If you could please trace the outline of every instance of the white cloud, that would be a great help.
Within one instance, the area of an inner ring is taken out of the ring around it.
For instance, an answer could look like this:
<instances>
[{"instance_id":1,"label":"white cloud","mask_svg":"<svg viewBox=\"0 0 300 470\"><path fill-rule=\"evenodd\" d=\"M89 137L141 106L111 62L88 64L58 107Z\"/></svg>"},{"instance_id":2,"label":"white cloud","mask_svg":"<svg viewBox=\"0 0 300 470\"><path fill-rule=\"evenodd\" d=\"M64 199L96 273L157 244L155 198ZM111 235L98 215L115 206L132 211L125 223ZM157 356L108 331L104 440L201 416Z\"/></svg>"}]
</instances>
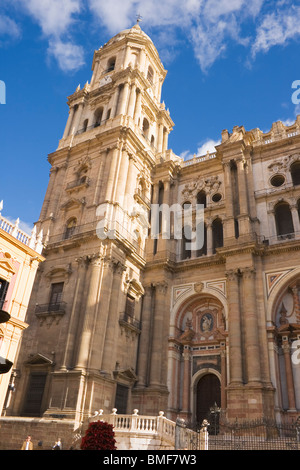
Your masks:
<instances>
[{"instance_id":1,"label":"white cloud","mask_svg":"<svg viewBox=\"0 0 300 470\"><path fill-rule=\"evenodd\" d=\"M200 146L197 151L199 156L204 155L208 152L211 153L215 152L216 151L215 147L221 143L221 140L216 140L218 141L211 139L207 139L207 140L203 142Z\"/></svg>"},{"instance_id":2,"label":"white cloud","mask_svg":"<svg viewBox=\"0 0 300 470\"><path fill-rule=\"evenodd\" d=\"M39 25L44 35L49 40L48 54L56 59L60 68L66 72L79 69L84 63L84 52L82 47L75 44L69 39L65 41L64 36L69 36L70 32L76 21L76 16L82 11L82 0L18 0L25 10Z\"/></svg>"},{"instance_id":3,"label":"white cloud","mask_svg":"<svg viewBox=\"0 0 300 470\"><path fill-rule=\"evenodd\" d=\"M196 152L195 153L196 157L204 156L208 153L206 152L213 153L216 151L216 146L220 144L221 144L221 140L216 140L209 138L207 138L207 139L201 142L198 147ZM184 150L180 155L180 156L184 161L189 160L193 158L194 154L189 151L191 150Z\"/></svg>"},{"instance_id":4,"label":"white cloud","mask_svg":"<svg viewBox=\"0 0 300 470\"><path fill-rule=\"evenodd\" d=\"M16 22L7 16L5 15L0 15L0 35L12 37L10 38L17 38L20 36L21 32L19 27Z\"/></svg>"},{"instance_id":5,"label":"white cloud","mask_svg":"<svg viewBox=\"0 0 300 470\"><path fill-rule=\"evenodd\" d=\"M49 45L48 52L50 56L54 56L58 63L61 69L67 72L72 71L78 70L84 63L84 51L82 47L74 44L70 42L63 42L59 40L55 39L49 41Z\"/></svg>"},{"instance_id":6,"label":"white cloud","mask_svg":"<svg viewBox=\"0 0 300 470\"><path fill-rule=\"evenodd\" d=\"M286 45L289 41L300 37L300 7L291 6L288 10L273 12L266 15L257 30L256 38L252 48L252 56L255 57L257 53L262 52L267 53L271 47L279 45Z\"/></svg>"},{"instance_id":7,"label":"white cloud","mask_svg":"<svg viewBox=\"0 0 300 470\"><path fill-rule=\"evenodd\" d=\"M284 45L290 40L300 37L300 7L294 6L292 0L278 0L271 2L264 0L185 0L114 0L15 0L15 6L19 5L40 27L44 36L52 46L49 50L52 56L56 57L60 66L66 70L75 69L74 58L79 57L78 65L83 63L83 51L72 40L76 24L82 21L80 14L89 10L93 17L113 36L123 29L130 28L136 21L136 17L139 13L143 18L142 28L150 32L163 59L169 61L175 56L181 41L189 41L202 70L207 71L219 58L223 56L231 45L238 44L245 47L245 63L247 63L247 54L250 50L253 59L259 51L266 52L275 45ZM0 27L11 34L17 34L18 30L17 24L11 21L11 27L2 22L0 17ZM62 51L64 43L67 51ZM66 63L62 60L65 56ZM255 25L259 26L254 30Z\"/></svg>"},{"instance_id":8,"label":"white cloud","mask_svg":"<svg viewBox=\"0 0 300 470\"><path fill-rule=\"evenodd\" d=\"M67 30L74 22L74 15L80 13L82 7L81 0L19 0L23 5L24 9L35 19L40 26L43 32L47 36L59 36L67 31Z\"/></svg>"},{"instance_id":9,"label":"white cloud","mask_svg":"<svg viewBox=\"0 0 300 470\"><path fill-rule=\"evenodd\" d=\"M250 3L246 0L188 0L184 2L180 0L149 0L145 2L141 0L115 0L113 9L107 0L88 0L89 7L93 13L107 29L110 34L114 34L123 29L131 26L134 22L137 12L142 15L145 26L150 27L163 28L164 36L180 30L191 43L202 70L207 70L226 49L228 38L245 45L249 44L249 38L242 38L240 24L246 19L253 18L259 13L264 0L254 0ZM158 38L158 46L162 49L162 44Z\"/></svg>"}]
</instances>

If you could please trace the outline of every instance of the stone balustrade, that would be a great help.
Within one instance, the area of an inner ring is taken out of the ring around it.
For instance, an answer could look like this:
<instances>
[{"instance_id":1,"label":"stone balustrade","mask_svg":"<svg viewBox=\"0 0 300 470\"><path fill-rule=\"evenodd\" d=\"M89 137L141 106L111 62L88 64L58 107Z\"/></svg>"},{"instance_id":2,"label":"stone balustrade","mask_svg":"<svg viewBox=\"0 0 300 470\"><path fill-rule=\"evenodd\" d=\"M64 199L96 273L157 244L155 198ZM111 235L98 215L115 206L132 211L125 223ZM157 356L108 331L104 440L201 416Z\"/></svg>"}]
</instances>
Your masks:
<instances>
[{"instance_id":1,"label":"stone balustrade","mask_svg":"<svg viewBox=\"0 0 300 470\"><path fill-rule=\"evenodd\" d=\"M36 227L35 225L30 235L18 227L20 222L19 218L13 223L8 219L4 217L0 214L0 229L4 230L4 231L12 236L22 243L36 251L36 252L41 253L43 248L43 235L42 230L37 236L36 231ZM0 211L3 207L3 203L1 200L0 207Z\"/></svg>"},{"instance_id":2,"label":"stone balustrade","mask_svg":"<svg viewBox=\"0 0 300 470\"><path fill-rule=\"evenodd\" d=\"M97 412L88 420L91 422L101 420L113 425L115 436L117 443L117 448L123 450L133 449L138 450L155 450L164 449L166 450L175 448L175 435L176 423L166 418L163 411L160 411L158 416L152 416L138 415L138 410L134 410L133 415L123 414L117 414L117 409L114 408L111 414L103 414L103 409Z\"/></svg>"}]
</instances>

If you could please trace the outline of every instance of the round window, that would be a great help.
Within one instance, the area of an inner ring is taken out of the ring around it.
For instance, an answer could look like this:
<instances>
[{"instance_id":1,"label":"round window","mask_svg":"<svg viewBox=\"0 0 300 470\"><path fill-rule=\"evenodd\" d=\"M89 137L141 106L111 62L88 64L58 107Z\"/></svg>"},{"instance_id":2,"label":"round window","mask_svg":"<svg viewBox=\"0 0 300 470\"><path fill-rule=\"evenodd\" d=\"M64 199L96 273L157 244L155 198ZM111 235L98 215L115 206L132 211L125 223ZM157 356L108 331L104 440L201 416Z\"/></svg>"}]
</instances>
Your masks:
<instances>
[{"instance_id":1,"label":"round window","mask_svg":"<svg viewBox=\"0 0 300 470\"><path fill-rule=\"evenodd\" d=\"M218 202L222 199L222 195L219 193L215 193L212 197L212 201L216 203L217 202Z\"/></svg>"},{"instance_id":2,"label":"round window","mask_svg":"<svg viewBox=\"0 0 300 470\"><path fill-rule=\"evenodd\" d=\"M285 180L285 177L282 175L276 175L272 177L270 181L271 185L275 187L278 187L284 184Z\"/></svg>"}]
</instances>

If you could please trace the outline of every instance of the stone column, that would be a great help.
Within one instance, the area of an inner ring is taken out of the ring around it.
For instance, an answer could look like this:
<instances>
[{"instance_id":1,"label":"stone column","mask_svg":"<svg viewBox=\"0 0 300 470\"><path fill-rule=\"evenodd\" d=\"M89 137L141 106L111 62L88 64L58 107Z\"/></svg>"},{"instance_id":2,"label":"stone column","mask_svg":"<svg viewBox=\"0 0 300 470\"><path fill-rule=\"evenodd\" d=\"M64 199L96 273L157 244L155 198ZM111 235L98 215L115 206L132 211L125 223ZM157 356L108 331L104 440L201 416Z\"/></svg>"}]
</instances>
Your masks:
<instances>
[{"instance_id":1,"label":"stone column","mask_svg":"<svg viewBox=\"0 0 300 470\"><path fill-rule=\"evenodd\" d=\"M269 236L272 238L277 237L277 230L275 217L275 213L274 208L273 210L269 210L267 211L269 224Z\"/></svg>"},{"instance_id":2,"label":"stone column","mask_svg":"<svg viewBox=\"0 0 300 470\"><path fill-rule=\"evenodd\" d=\"M220 351L221 359L221 409L224 410L227 408L226 392L227 382L227 377L226 356L226 346L225 342L221 343L220 347L221 353Z\"/></svg>"},{"instance_id":3,"label":"stone column","mask_svg":"<svg viewBox=\"0 0 300 470\"><path fill-rule=\"evenodd\" d=\"M126 45L125 48L124 59L123 61L124 67L125 69L128 65L127 63L130 52L130 46Z\"/></svg>"},{"instance_id":4,"label":"stone column","mask_svg":"<svg viewBox=\"0 0 300 470\"><path fill-rule=\"evenodd\" d=\"M240 205L240 215L248 215L248 211L247 190L247 186L245 172L244 160L242 158L236 160L238 176L239 201Z\"/></svg>"},{"instance_id":5,"label":"stone column","mask_svg":"<svg viewBox=\"0 0 300 470\"><path fill-rule=\"evenodd\" d=\"M137 90L137 96L135 109L134 114L134 120L136 125L138 125L139 121L139 119L141 116L141 97L142 99L141 91L139 90Z\"/></svg>"},{"instance_id":6,"label":"stone column","mask_svg":"<svg viewBox=\"0 0 300 470\"><path fill-rule=\"evenodd\" d=\"M131 86L130 93L128 108L127 115L133 118L135 105L136 99L136 86L134 82Z\"/></svg>"},{"instance_id":7,"label":"stone column","mask_svg":"<svg viewBox=\"0 0 300 470\"><path fill-rule=\"evenodd\" d=\"M136 177L135 162L135 158L133 155L129 155L129 165L125 190L125 195L129 196L132 198L134 194L136 187Z\"/></svg>"},{"instance_id":8,"label":"stone column","mask_svg":"<svg viewBox=\"0 0 300 470\"><path fill-rule=\"evenodd\" d=\"M56 167L56 171L55 182L51 196L48 209L48 216L56 216L57 207L61 196L61 192L64 191L63 187L65 179L65 175L67 167L67 162L64 163L58 167Z\"/></svg>"},{"instance_id":9,"label":"stone column","mask_svg":"<svg viewBox=\"0 0 300 470\"><path fill-rule=\"evenodd\" d=\"M145 292L144 296L142 312L142 328L140 336L139 344L138 367L138 381L137 386L138 388L145 387L148 383L148 373L149 363L150 351L152 336L152 298L153 290L152 286L148 286L144 288Z\"/></svg>"},{"instance_id":10,"label":"stone column","mask_svg":"<svg viewBox=\"0 0 300 470\"><path fill-rule=\"evenodd\" d=\"M243 158L236 160L237 165L238 179L238 187L239 197L240 215L238 216L239 232L239 236L247 235L251 232L250 217L248 203L247 187L247 183L245 171L245 162Z\"/></svg>"},{"instance_id":11,"label":"stone column","mask_svg":"<svg viewBox=\"0 0 300 470\"><path fill-rule=\"evenodd\" d=\"M291 211L293 222L294 230L296 237L300 237L300 226L298 209L297 204L293 204L295 205L291 205Z\"/></svg>"},{"instance_id":12,"label":"stone column","mask_svg":"<svg viewBox=\"0 0 300 470\"><path fill-rule=\"evenodd\" d=\"M77 364L76 363L75 369L87 369L91 352L92 340L95 318L98 306L100 287L101 283L102 261L98 255L90 259L90 268L89 266L90 274L89 285L86 296L86 302L83 322L81 336L79 340L79 344Z\"/></svg>"},{"instance_id":13,"label":"stone column","mask_svg":"<svg viewBox=\"0 0 300 470\"><path fill-rule=\"evenodd\" d=\"M150 362L150 386L156 387L162 385L162 372L161 367L162 355L165 353L163 341L164 333L165 299L166 301L167 284L164 282L159 282L155 284L155 303L154 316L153 333L151 353Z\"/></svg>"},{"instance_id":14,"label":"stone column","mask_svg":"<svg viewBox=\"0 0 300 470\"><path fill-rule=\"evenodd\" d=\"M43 220L42 221L46 218L47 218L49 212L48 209L50 205L51 199L52 201L53 192L55 185L55 181L58 168L53 166L50 170L50 176L46 193L44 200L44 201L40 215L40 220Z\"/></svg>"},{"instance_id":15,"label":"stone column","mask_svg":"<svg viewBox=\"0 0 300 470\"><path fill-rule=\"evenodd\" d=\"M75 349L76 339L76 335L78 334L79 320L79 313L84 291L87 267L86 258L82 257L76 259L78 267L77 272L77 276L71 312L70 319L68 323L68 332L66 340L64 357L62 363L62 369L66 370L68 367L72 367L74 359L73 354Z\"/></svg>"},{"instance_id":16,"label":"stone column","mask_svg":"<svg viewBox=\"0 0 300 470\"><path fill-rule=\"evenodd\" d=\"M258 321L257 314L256 293L255 278L255 270L251 267L247 267L242 270L243 276L243 309L245 329L245 344L247 368L247 373L248 383L256 383L261 382L260 351L259 342Z\"/></svg>"},{"instance_id":17,"label":"stone column","mask_svg":"<svg viewBox=\"0 0 300 470\"><path fill-rule=\"evenodd\" d=\"M129 156L126 149L123 148L122 152L121 153L121 158L117 184L115 186L116 192L115 199L122 207L124 200L124 199L126 192L126 186L128 177L129 161Z\"/></svg>"},{"instance_id":18,"label":"stone column","mask_svg":"<svg viewBox=\"0 0 300 470\"><path fill-rule=\"evenodd\" d=\"M120 315L119 306L120 295L122 291L121 289L122 275L126 268L127 267L119 262L117 262L114 267L113 279L107 324L104 345L103 352L103 356L101 370L107 373L111 373L115 369L116 359L116 349L115 344L117 336L118 329L119 313Z\"/></svg>"},{"instance_id":19,"label":"stone column","mask_svg":"<svg viewBox=\"0 0 300 470\"><path fill-rule=\"evenodd\" d=\"M129 88L129 83L127 82L125 82L123 88L122 94L121 95L120 106L120 110L119 114L125 115L126 111L126 107L128 98Z\"/></svg>"},{"instance_id":20,"label":"stone column","mask_svg":"<svg viewBox=\"0 0 300 470\"><path fill-rule=\"evenodd\" d=\"M97 59L95 64L92 77L91 82L91 87L93 86L96 78L96 74L97 75L100 63L99 59Z\"/></svg>"},{"instance_id":21,"label":"stone column","mask_svg":"<svg viewBox=\"0 0 300 470\"><path fill-rule=\"evenodd\" d=\"M231 166L230 162L223 162L224 173L225 195L225 200L226 218L223 225L224 227L224 242L226 243L226 238L231 238L235 236L234 221L233 197L232 193Z\"/></svg>"},{"instance_id":22,"label":"stone column","mask_svg":"<svg viewBox=\"0 0 300 470\"><path fill-rule=\"evenodd\" d=\"M117 110L120 93L120 89L118 85L115 90L114 93L112 106L111 111L111 118L114 118L117 114Z\"/></svg>"},{"instance_id":23,"label":"stone column","mask_svg":"<svg viewBox=\"0 0 300 470\"><path fill-rule=\"evenodd\" d=\"M227 281L228 303L228 328L229 350L229 372L230 376L229 385L242 385L243 381L242 354L241 329L239 284L239 275L236 271L230 270L226 272Z\"/></svg>"},{"instance_id":24,"label":"stone column","mask_svg":"<svg viewBox=\"0 0 300 470\"><path fill-rule=\"evenodd\" d=\"M164 128L163 124L160 123L159 125L158 134L158 138L157 149L159 153L161 153L163 148L163 134Z\"/></svg>"},{"instance_id":25,"label":"stone column","mask_svg":"<svg viewBox=\"0 0 300 470\"><path fill-rule=\"evenodd\" d=\"M73 119L75 110L73 105L73 107L69 110L69 114L67 122L63 136L63 138L65 138L69 135L71 127L71 126Z\"/></svg>"},{"instance_id":26,"label":"stone column","mask_svg":"<svg viewBox=\"0 0 300 470\"><path fill-rule=\"evenodd\" d=\"M143 47L140 51L139 60L139 68L142 74L143 73L144 73L145 64L146 56L145 50Z\"/></svg>"},{"instance_id":27,"label":"stone column","mask_svg":"<svg viewBox=\"0 0 300 470\"><path fill-rule=\"evenodd\" d=\"M98 371L101 369L102 360L104 352L104 348L105 336L107 332L107 324L110 313L110 304L112 297L113 271L115 265L115 261L108 258L103 260L102 271L102 280L96 309L95 313L91 352L90 363L90 369ZM119 296L119 292L114 292L115 297L114 301L116 301Z\"/></svg>"},{"instance_id":28,"label":"stone column","mask_svg":"<svg viewBox=\"0 0 300 470\"><path fill-rule=\"evenodd\" d=\"M300 323L300 307L299 292L299 288L297 284L291 287L293 295L294 305L294 311L296 315L297 321L297 323Z\"/></svg>"},{"instance_id":29,"label":"stone column","mask_svg":"<svg viewBox=\"0 0 300 470\"><path fill-rule=\"evenodd\" d=\"M211 221L208 221L206 225L207 233L207 255L209 256L213 254L213 238L212 229L212 225Z\"/></svg>"},{"instance_id":30,"label":"stone column","mask_svg":"<svg viewBox=\"0 0 300 470\"><path fill-rule=\"evenodd\" d=\"M164 127L163 136L163 143L162 150L163 152L167 151L168 145L168 133L166 129Z\"/></svg>"},{"instance_id":31,"label":"stone column","mask_svg":"<svg viewBox=\"0 0 300 470\"><path fill-rule=\"evenodd\" d=\"M289 410L291 410L295 411L296 409L295 391L292 367L290 349L289 339L288 336L283 336L282 339L282 347L284 355L285 366L286 380L288 397L289 405Z\"/></svg>"},{"instance_id":32,"label":"stone column","mask_svg":"<svg viewBox=\"0 0 300 470\"><path fill-rule=\"evenodd\" d=\"M75 135L78 130L79 124L81 119L83 108L83 102L80 102L78 106L75 117L74 118L74 125L72 122L71 133Z\"/></svg>"},{"instance_id":33,"label":"stone column","mask_svg":"<svg viewBox=\"0 0 300 470\"><path fill-rule=\"evenodd\" d=\"M181 414L184 414L187 419L190 413L190 396L191 374L191 349L189 345L184 345L183 348L183 357L184 363L183 368L184 368L183 372L182 393L182 410Z\"/></svg>"},{"instance_id":34,"label":"stone column","mask_svg":"<svg viewBox=\"0 0 300 470\"><path fill-rule=\"evenodd\" d=\"M112 202L114 189L115 185L115 181L117 168L117 164L119 156L120 150L118 146L111 150L112 155L110 163L109 177L108 178L107 185L105 201ZM108 157L109 159L109 154Z\"/></svg>"}]
</instances>

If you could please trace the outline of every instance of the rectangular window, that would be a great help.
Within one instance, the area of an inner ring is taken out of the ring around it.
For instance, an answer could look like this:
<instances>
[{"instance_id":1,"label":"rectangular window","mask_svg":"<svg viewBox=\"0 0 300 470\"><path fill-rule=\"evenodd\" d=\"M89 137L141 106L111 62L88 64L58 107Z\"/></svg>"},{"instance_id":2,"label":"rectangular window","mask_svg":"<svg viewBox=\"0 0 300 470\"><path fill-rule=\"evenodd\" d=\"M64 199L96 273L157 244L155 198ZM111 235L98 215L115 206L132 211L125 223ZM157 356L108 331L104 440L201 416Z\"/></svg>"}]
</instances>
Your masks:
<instances>
[{"instance_id":1,"label":"rectangular window","mask_svg":"<svg viewBox=\"0 0 300 470\"><path fill-rule=\"evenodd\" d=\"M44 391L46 382L47 374L45 373L32 373L29 378L29 382L23 412L25 416L40 416L42 412L41 408Z\"/></svg>"},{"instance_id":2,"label":"rectangular window","mask_svg":"<svg viewBox=\"0 0 300 470\"><path fill-rule=\"evenodd\" d=\"M0 279L0 308L2 309L4 304L8 288L9 284L8 282L2 279Z\"/></svg>"},{"instance_id":3,"label":"rectangular window","mask_svg":"<svg viewBox=\"0 0 300 470\"><path fill-rule=\"evenodd\" d=\"M117 410L118 414L126 414L127 412L127 406L129 389L125 386L120 384L117 384L116 394L115 401L115 407Z\"/></svg>"},{"instance_id":4,"label":"rectangular window","mask_svg":"<svg viewBox=\"0 0 300 470\"><path fill-rule=\"evenodd\" d=\"M62 282L58 283L55 283L51 285L51 290L49 304L51 307L52 308L59 305L60 304L62 300L62 296L64 283Z\"/></svg>"},{"instance_id":5,"label":"rectangular window","mask_svg":"<svg viewBox=\"0 0 300 470\"><path fill-rule=\"evenodd\" d=\"M125 317L134 317L135 303L135 299L129 295L128 294L126 300L125 313Z\"/></svg>"}]
</instances>

